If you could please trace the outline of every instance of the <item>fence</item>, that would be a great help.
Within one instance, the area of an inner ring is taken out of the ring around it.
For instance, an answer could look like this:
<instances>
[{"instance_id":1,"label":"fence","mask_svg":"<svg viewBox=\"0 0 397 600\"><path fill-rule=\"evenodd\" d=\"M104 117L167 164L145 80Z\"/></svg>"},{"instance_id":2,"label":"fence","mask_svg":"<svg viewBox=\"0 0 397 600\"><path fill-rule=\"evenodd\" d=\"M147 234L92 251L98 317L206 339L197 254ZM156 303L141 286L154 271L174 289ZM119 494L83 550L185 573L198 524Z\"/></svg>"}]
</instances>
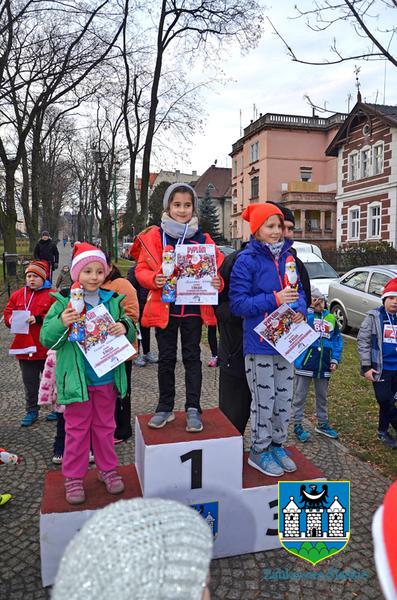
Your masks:
<instances>
[{"instance_id":1,"label":"fence","mask_svg":"<svg viewBox=\"0 0 397 600\"><path fill-rule=\"evenodd\" d=\"M16 254L4 252L2 255L3 265L3 278L5 285L11 281L9 280L18 282L25 279L25 275L24 273L26 265L31 259L31 256L26 254Z\"/></svg>"},{"instance_id":2,"label":"fence","mask_svg":"<svg viewBox=\"0 0 397 600\"><path fill-rule=\"evenodd\" d=\"M363 266L376 265L397 265L397 250L390 245L384 242L380 242L376 244L368 243L341 248L336 250L323 250L322 253L324 259L339 273L344 273L354 268Z\"/></svg>"}]
</instances>

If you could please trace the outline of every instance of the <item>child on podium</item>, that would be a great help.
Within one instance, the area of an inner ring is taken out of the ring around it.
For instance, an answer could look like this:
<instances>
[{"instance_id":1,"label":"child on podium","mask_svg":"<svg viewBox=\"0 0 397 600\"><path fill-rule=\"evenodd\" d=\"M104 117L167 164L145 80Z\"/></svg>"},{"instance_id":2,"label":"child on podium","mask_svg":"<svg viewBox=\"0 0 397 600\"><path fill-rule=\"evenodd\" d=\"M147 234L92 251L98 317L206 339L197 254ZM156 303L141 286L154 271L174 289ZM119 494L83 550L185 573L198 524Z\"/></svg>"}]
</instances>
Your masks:
<instances>
[{"instance_id":1,"label":"child on podium","mask_svg":"<svg viewBox=\"0 0 397 600\"><path fill-rule=\"evenodd\" d=\"M75 243L71 268L72 280L80 283L84 293L80 306L70 304L69 293L55 293L56 300L43 323L40 338L43 345L57 351L56 371L57 391L57 402L66 406L64 414L66 435L62 469L65 480L66 500L71 504L79 504L85 501L83 481L88 469L90 445L91 440L97 466L99 479L104 482L108 493L113 494L123 493L124 484L116 469L118 461L114 446L115 421L114 416L117 390L122 398L126 395L127 385L125 367L123 363L101 377L98 376L74 341L69 340L67 335L71 326L81 323L79 310L90 310L100 304L104 305L115 321L107 327L108 333L114 336L126 335L131 342L135 336L135 329L130 318L126 316L120 304L123 296L101 288L109 271L105 254L99 249L87 243Z\"/></svg>"},{"instance_id":2,"label":"child on podium","mask_svg":"<svg viewBox=\"0 0 397 600\"><path fill-rule=\"evenodd\" d=\"M292 304L296 313L293 320L297 323L303 321L306 313L306 299L298 277L296 287L285 285L286 263L290 266L295 257L291 252L292 241L282 237L283 229L283 214L279 208L269 203L249 205L242 214L244 220L248 221L252 233L249 243L236 259L231 275L229 296L231 313L244 318L243 335L246 375L252 396L251 413L251 447L248 462L252 467L269 476L280 477L286 472L294 472L297 467L283 447L287 439L293 392L293 366L255 332L254 328L262 322L265 316L271 313L284 303Z\"/></svg>"}]
</instances>

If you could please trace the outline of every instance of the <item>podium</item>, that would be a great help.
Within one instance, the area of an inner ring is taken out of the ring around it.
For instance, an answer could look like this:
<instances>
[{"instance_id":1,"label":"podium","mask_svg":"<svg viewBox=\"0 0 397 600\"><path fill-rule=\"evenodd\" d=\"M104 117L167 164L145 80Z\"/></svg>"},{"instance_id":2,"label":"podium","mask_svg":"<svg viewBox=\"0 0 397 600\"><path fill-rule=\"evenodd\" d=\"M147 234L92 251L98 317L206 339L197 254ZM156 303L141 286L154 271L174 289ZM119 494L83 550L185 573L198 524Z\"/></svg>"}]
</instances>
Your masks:
<instances>
[{"instance_id":1,"label":"podium","mask_svg":"<svg viewBox=\"0 0 397 600\"><path fill-rule=\"evenodd\" d=\"M81 505L74 506L67 503L64 496L63 476L58 470L46 473L40 520L40 543L43 587L54 582L59 562L68 543L94 511L119 500L137 497L158 497L176 500L193 507L206 519L213 532L214 540L213 558L217 558L272 549L280 547L278 536L278 478L269 477L247 465L247 453L243 453L243 437L218 408L203 411L204 430L199 433L189 433L185 431L186 421L185 412L175 412L176 420L161 429L152 429L147 426L152 415L147 414L138 416L135 423L135 465L122 466L118 469L124 480L125 492L114 497L107 493L103 484L97 480L96 469L90 470L85 480L87 502ZM325 475L294 447L290 447L289 451L298 468L296 472L283 475L280 480L309 480L324 479Z\"/></svg>"}]
</instances>

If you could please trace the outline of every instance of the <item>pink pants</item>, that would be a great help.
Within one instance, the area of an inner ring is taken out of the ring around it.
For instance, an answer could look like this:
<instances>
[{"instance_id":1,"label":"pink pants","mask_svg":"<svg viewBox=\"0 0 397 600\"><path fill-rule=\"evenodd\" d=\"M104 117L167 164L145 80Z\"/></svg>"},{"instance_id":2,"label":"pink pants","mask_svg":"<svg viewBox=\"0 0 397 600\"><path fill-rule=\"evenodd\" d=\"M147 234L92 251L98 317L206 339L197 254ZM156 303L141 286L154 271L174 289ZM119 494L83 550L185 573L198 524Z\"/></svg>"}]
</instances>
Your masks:
<instances>
[{"instance_id":1,"label":"pink pants","mask_svg":"<svg viewBox=\"0 0 397 600\"><path fill-rule=\"evenodd\" d=\"M90 444L91 440L96 464L99 470L107 471L117 468L118 460L114 447L114 440L115 422L114 417L116 397L117 394L113 383L99 386L88 386L89 401L67 405L64 413L65 423L65 448L62 466L62 472L65 477L83 478L88 472Z\"/></svg>"}]
</instances>

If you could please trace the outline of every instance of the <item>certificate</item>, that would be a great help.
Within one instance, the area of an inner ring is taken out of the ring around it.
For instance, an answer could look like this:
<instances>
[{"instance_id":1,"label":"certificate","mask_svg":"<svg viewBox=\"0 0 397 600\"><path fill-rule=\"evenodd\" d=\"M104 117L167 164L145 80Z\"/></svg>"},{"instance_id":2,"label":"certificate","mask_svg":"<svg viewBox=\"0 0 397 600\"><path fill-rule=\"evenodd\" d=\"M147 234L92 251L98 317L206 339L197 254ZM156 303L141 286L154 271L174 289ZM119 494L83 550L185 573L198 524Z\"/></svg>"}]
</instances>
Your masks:
<instances>
[{"instance_id":1,"label":"certificate","mask_svg":"<svg viewBox=\"0 0 397 600\"><path fill-rule=\"evenodd\" d=\"M176 266L179 272L176 287L176 305L218 305L218 291L212 286L211 281L217 274L215 247L213 244L182 244L175 247Z\"/></svg>"},{"instance_id":2,"label":"certificate","mask_svg":"<svg viewBox=\"0 0 397 600\"><path fill-rule=\"evenodd\" d=\"M95 372L98 377L101 377L135 354L135 350L128 340L125 335L117 336L109 335L108 330L109 325L115 321L104 305L100 304L86 313L85 318L85 341L78 344L85 357Z\"/></svg>"},{"instance_id":3,"label":"certificate","mask_svg":"<svg viewBox=\"0 0 397 600\"><path fill-rule=\"evenodd\" d=\"M12 310L11 328L10 329L12 333L17 334L27 334L29 331L29 325L28 320L31 315L30 310Z\"/></svg>"},{"instance_id":4,"label":"certificate","mask_svg":"<svg viewBox=\"0 0 397 600\"><path fill-rule=\"evenodd\" d=\"M283 304L263 320L254 330L266 341L282 355L287 361L291 363L321 336L315 331L304 321L300 323L295 323L291 320L296 313L289 305Z\"/></svg>"}]
</instances>

